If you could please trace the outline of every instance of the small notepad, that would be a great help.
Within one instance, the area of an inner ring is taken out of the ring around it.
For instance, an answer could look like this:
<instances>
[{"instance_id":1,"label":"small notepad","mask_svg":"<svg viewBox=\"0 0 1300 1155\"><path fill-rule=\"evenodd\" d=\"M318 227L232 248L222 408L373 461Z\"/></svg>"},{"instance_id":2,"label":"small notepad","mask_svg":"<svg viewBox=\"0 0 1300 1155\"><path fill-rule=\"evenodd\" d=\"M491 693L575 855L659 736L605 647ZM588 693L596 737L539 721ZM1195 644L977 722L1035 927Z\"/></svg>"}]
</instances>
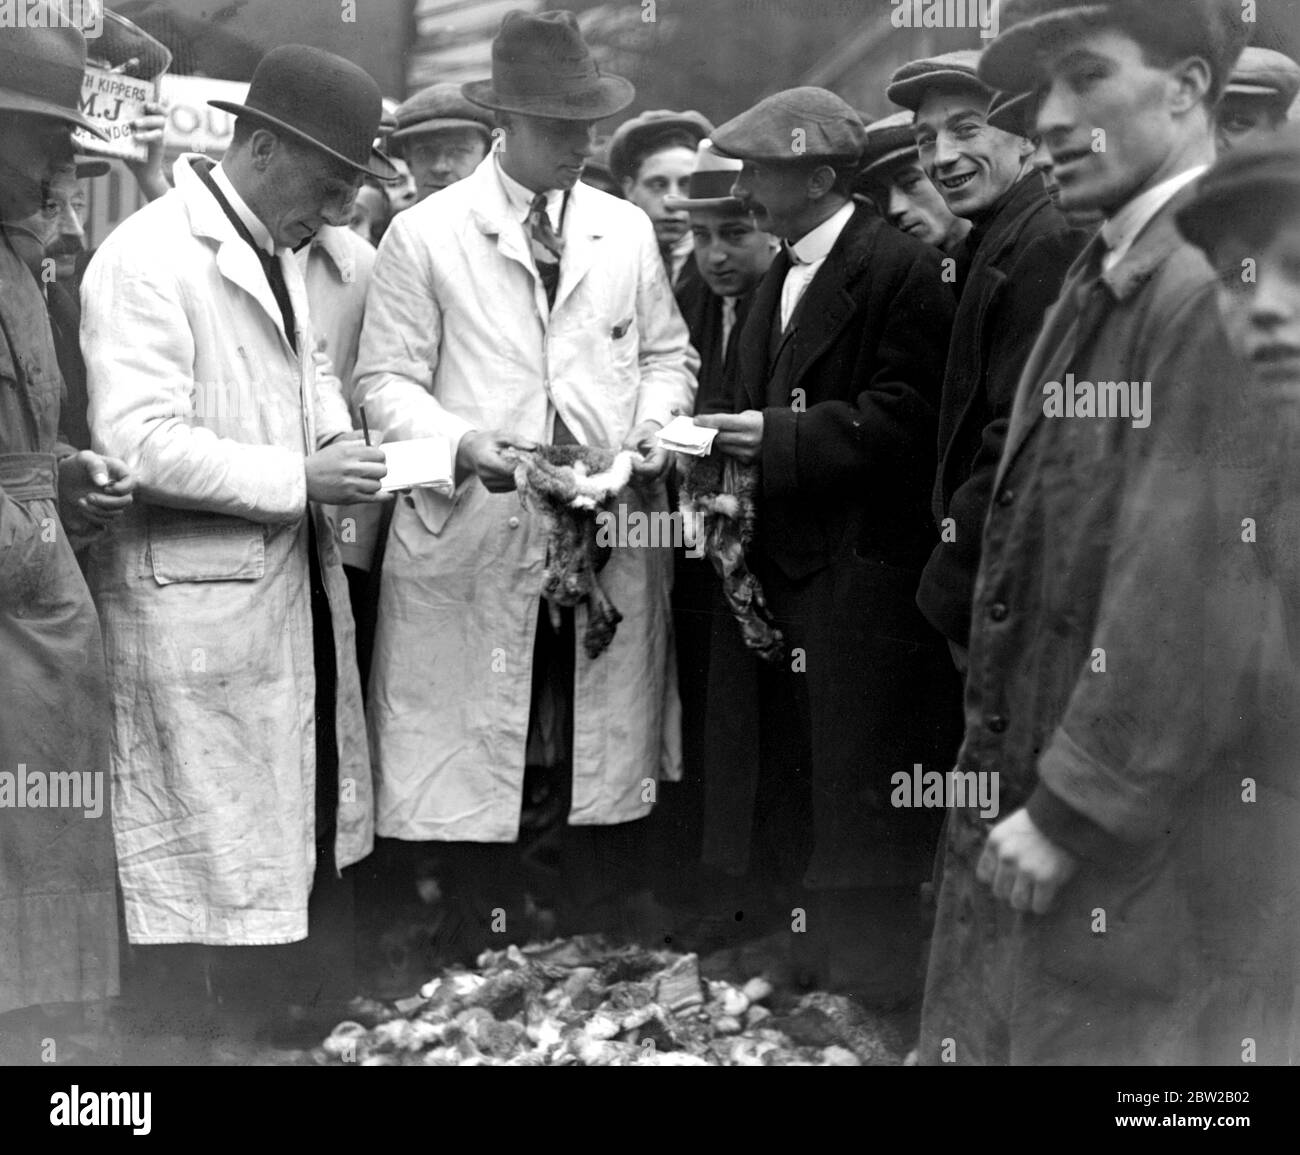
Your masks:
<instances>
[{"instance_id":1,"label":"small notepad","mask_svg":"<svg viewBox=\"0 0 1300 1155\"><path fill-rule=\"evenodd\" d=\"M388 472L381 482L381 491L388 492L416 488L430 488L444 495L451 495L455 487L450 445L448 439L441 437L430 437L384 443L378 447L384 452Z\"/></svg>"}]
</instances>

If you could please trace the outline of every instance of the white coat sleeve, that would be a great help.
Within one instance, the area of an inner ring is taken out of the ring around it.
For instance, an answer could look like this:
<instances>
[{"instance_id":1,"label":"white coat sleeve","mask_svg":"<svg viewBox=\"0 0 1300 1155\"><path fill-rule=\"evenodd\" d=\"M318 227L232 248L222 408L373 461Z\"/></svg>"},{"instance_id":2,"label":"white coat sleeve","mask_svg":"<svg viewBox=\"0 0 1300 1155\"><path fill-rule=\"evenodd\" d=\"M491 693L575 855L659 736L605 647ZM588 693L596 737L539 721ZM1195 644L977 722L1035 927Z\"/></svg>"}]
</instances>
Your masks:
<instances>
[{"instance_id":1,"label":"white coat sleeve","mask_svg":"<svg viewBox=\"0 0 1300 1155\"><path fill-rule=\"evenodd\" d=\"M192 370L196 356L193 334L173 272L132 258L127 244L106 247L91 261L83 282L81 342L86 365L90 424L96 450L122 459L138 475L140 496L161 505L223 513L265 523L293 522L303 516L307 505L304 454L281 446L240 443L190 423L197 389Z\"/></svg>"},{"instance_id":2,"label":"white coat sleeve","mask_svg":"<svg viewBox=\"0 0 1300 1155\"><path fill-rule=\"evenodd\" d=\"M341 434L352 431L354 427L345 398L342 383L336 374L330 357L318 348L312 351L312 365L310 370L314 384L314 391L316 448L319 449Z\"/></svg>"},{"instance_id":3,"label":"white coat sleeve","mask_svg":"<svg viewBox=\"0 0 1300 1155\"><path fill-rule=\"evenodd\" d=\"M671 419L674 411L693 413L700 359L690 342L688 328L679 311L649 220L645 218L641 237L637 293L640 387L635 424L651 419L665 426Z\"/></svg>"},{"instance_id":4,"label":"white coat sleeve","mask_svg":"<svg viewBox=\"0 0 1300 1155\"><path fill-rule=\"evenodd\" d=\"M371 430L381 430L386 441L442 436L448 437L453 455L462 437L476 426L446 409L432 394L433 379L438 363L442 329L442 311L436 295L430 249L404 216L399 216L386 233L376 259L368 293L355 373L354 399L358 407L364 403Z\"/></svg>"}]
</instances>

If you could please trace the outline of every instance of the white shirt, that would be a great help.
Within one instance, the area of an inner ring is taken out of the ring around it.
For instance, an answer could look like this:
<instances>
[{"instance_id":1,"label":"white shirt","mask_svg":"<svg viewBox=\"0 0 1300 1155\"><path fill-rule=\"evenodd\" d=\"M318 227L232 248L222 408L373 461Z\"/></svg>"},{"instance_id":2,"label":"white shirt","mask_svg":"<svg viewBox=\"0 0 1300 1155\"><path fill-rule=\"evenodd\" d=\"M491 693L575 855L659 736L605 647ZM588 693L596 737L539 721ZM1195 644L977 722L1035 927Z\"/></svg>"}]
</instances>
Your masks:
<instances>
[{"instance_id":1,"label":"white shirt","mask_svg":"<svg viewBox=\"0 0 1300 1155\"><path fill-rule=\"evenodd\" d=\"M502 186L512 210L522 223L526 220L531 209L532 202L537 194L510 176L501 165L499 152L494 155L496 170ZM561 218L564 190L547 190L546 195L547 214L556 235L560 235Z\"/></svg>"},{"instance_id":2,"label":"white shirt","mask_svg":"<svg viewBox=\"0 0 1300 1155\"><path fill-rule=\"evenodd\" d=\"M256 243L268 254L274 255L276 250L270 232L237 192L220 163L211 168L211 175L214 182L226 198L230 206L246 227Z\"/></svg>"},{"instance_id":3,"label":"white shirt","mask_svg":"<svg viewBox=\"0 0 1300 1155\"><path fill-rule=\"evenodd\" d=\"M854 212L855 207L853 201L847 201L836 213L791 245L786 246L792 262L783 284L780 305L780 316L782 331L788 326L790 318L807 287L818 271Z\"/></svg>"},{"instance_id":4,"label":"white shirt","mask_svg":"<svg viewBox=\"0 0 1300 1155\"><path fill-rule=\"evenodd\" d=\"M1131 200L1101 226L1100 234L1108 250L1103 260L1103 272L1109 272L1124 258L1142 231L1158 212L1181 190L1208 170L1209 165L1200 165L1184 171L1147 190Z\"/></svg>"}]
</instances>

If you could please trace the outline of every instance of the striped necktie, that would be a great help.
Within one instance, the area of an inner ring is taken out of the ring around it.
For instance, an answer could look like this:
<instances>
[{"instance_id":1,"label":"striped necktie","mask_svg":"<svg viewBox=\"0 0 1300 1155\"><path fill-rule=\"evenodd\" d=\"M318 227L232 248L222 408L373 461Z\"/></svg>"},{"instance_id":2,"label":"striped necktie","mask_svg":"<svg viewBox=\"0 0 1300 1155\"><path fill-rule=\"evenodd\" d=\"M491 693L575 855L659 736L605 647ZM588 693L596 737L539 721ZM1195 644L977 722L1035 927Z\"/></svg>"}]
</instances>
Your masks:
<instances>
[{"instance_id":1,"label":"striped necktie","mask_svg":"<svg viewBox=\"0 0 1300 1155\"><path fill-rule=\"evenodd\" d=\"M559 276L559 264L563 251L563 240L554 232L546 208L546 194L540 191L532 201L526 223L532 254L550 306L554 305Z\"/></svg>"}]
</instances>

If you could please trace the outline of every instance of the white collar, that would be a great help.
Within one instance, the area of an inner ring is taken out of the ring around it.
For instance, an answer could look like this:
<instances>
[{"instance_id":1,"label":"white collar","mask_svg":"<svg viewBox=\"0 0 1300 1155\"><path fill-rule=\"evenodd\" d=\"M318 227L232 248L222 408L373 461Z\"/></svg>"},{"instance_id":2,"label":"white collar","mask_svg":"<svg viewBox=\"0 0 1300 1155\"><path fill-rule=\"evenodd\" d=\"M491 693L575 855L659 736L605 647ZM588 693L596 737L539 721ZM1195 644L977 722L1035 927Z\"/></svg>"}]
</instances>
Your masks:
<instances>
[{"instance_id":1,"label":"white collar","mask_svg":"<svg viewBox=\"0 0 1300 1155\"><path fill-rule=\"evenodd\" d=\"M269 254L275 255L275 248L270 232L237 192L221 164L217 164L210 170L213 180L237 215L246 227L256 243Z\"/></svg>"},{"instance_id":2,"label":"white collar","mask_svg":"<svg viewBox=\"0 0 1300 1155\"><path fill-rule=\"evenodd\" d=\"M1209 165L1200 165L1183 171L1136 196L1102 224L1100 234L1108 249L1102 268L1107 272L1116 266L1127 254L1144 228L1179 191L1207 171Z\"/></svg>"},{"instance_id":3,"label":"white collar","mask_svg":"<svg viewBox=\"0 0 1300 1155\"><path fill-rule=\"evenodd\" d=\"M537 194L510 176L501 165L499 151L494 154L494 164L503 190L514 215L521 221L526 219L531 209L532 202ZM562 190L546 190L547 213L551 220L552 226L558 228L560 207L564 194Z\"/></svg>"},{"instance_id":4,"label":"white collar","mask_svg":"<svg viewBox=\"0 0 1300 1155\"><path fill-rule=\"evenodd\" d=\"M855 210L854 202L849 200L829 218L817 226L794 243L787 246L793 264L817 264L824 260L831 250Z\"/></svg>"}]
</instances>

